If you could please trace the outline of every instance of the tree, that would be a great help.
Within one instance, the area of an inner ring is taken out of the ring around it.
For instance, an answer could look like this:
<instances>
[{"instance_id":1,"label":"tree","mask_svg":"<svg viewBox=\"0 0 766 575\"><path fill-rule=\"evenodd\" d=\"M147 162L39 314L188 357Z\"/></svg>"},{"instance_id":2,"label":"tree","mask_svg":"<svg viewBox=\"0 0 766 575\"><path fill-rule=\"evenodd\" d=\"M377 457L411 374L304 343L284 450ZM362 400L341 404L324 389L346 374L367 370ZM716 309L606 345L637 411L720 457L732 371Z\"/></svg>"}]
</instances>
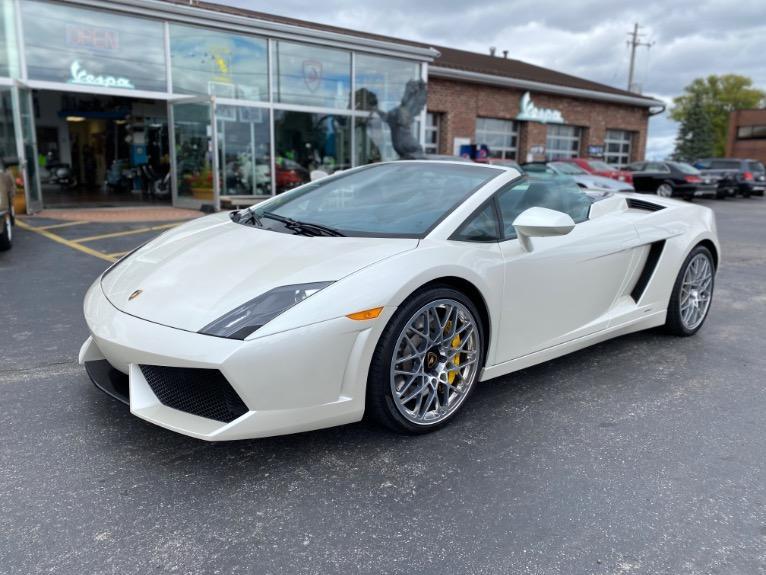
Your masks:
<instances>
[{"instance_id":1,"label":"tree","mask_svg":"<svg viewBox=\"0 0 766 575\"><path fill-rule=\"evenodd\" d=\"M756 108L766 104L766 92L754 87L751 78L734 74L727 74L721 76L711 75L706 78L698 78L684 88L684 94L674 98L670 117L674 120L683 123L692 108L694 100L698 97L712 124L714 136L713 154L720 157L725 154L729 116L730 112L735 110Z\"/></svg>"},{"instance_id":2,"label":"tree","mask_svg":"<svg viewBox=\"0 0 766 575\"><path fill-rule=\"evenodd\" d=\"M714 134L712 121L704 106L701 94L693 94L688 104L685 116L681 122L676 140L673 158L680 161L693 162L697 159L712 156L714 152Z\"/></svg>"}]
</instances>

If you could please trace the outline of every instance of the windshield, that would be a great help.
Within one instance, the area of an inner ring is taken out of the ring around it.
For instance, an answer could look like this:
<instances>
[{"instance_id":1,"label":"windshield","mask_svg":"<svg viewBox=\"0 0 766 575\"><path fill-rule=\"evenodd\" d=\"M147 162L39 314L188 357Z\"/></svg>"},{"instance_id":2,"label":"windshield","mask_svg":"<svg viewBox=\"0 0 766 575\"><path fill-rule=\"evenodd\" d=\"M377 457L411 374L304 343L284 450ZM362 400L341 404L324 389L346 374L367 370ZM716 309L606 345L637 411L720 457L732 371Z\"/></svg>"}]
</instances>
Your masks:
<instances>
[{"instance_id":1,"label":"windshield","mask_svg":"<svg viewBox=\"0 0 766 575\"><path fill-rule=\"evenodd\" d=\"M681 172L685 174L696 175L700 174L699 170L698 170L689 164L681 162L668 162L668 164L674 167Z\"/></svg>"},{"instance_id":2,"label":"windshield","mask_svg":"<svg viewBox=\"0 0 766 575\"><path fill-rule=\"evenodd\" d=\"M482 185L506 171L473 164L445 164L426 162L400 162L402 163L379 164L320 180L283 194L254 208L253 212L262 217L263 226L283 231L271 215L328 227L350 236L403 237L424 237L436 224Z\"/></svg>"},{"instance_id":3,"label":"windshield","mask_svg":"<svg viewBox=\"0 0 766 575\"><path fill-rule=\"evenodd\" d=\"M588 172L576 165L572 163L564 162L552 162L550 165L554 168L560 173L568 175L581 175L588 174Z\"/></svg>"},{"instance_id":4,"label":"windshield","mask_svg":"<svg viewBox=\"0 0 766 575\"><path fill-rule=\"evenodd\" d=\"M606 163L602 161L588 160L588 164L592 169L600 171L614 171L614 169Z\"/></svg>"},{"instance_id":5,"label":"windshield","mask_svg":"<svg viewBox=\"0 0 766 575\"><path fill-rule=\"evenodd\" d=\"M764 166L761 162L757 161L749 161L748 163L747 161L748 167L748 169L753 172L762 173L765 171Z\"/></svg>"}]
</instances>

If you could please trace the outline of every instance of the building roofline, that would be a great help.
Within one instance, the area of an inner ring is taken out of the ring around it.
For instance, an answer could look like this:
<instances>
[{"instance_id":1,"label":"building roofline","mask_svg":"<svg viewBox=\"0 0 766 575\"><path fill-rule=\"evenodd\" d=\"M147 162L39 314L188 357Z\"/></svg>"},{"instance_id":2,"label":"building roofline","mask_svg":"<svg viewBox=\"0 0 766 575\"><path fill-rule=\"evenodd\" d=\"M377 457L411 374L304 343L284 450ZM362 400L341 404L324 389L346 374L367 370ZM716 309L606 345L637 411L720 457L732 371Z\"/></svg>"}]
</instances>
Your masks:
<instances>
[{"instance_id":1,"label":"building roofline","mask_svg":"<svg viewBox=\"0 0 766 575\"><path fill-rule=\"evenodd\" d=\"M258 13L244 10L226 10L226 6L204 3L193 0L189 3L182 3L171 0L62 0L66 3L123 12L145 17L159 17L178 22L222 28L231 31L238 31L291 39L299 38L329 46L342 46L382 53L429 62L440 55L439 51L427 45L370 34L355 34L354 31L324 26L320 28L310 23L291 19L271 20L264 17L259 17Z\"/></svg>"},{"instance_id":2,"label":"building roofline","mask_svg":"<svg viewBox=\"0 0 766 575\"><path fill-rule=\"evenodd\" d=\"M649 108L660 107L664 109L665 105L662 101L643 96L621 94L534 81L470 71L431 64L428 69L429 76L432 77L464 81L506 87L598 100Z\"/></svg>"}]
</instances>

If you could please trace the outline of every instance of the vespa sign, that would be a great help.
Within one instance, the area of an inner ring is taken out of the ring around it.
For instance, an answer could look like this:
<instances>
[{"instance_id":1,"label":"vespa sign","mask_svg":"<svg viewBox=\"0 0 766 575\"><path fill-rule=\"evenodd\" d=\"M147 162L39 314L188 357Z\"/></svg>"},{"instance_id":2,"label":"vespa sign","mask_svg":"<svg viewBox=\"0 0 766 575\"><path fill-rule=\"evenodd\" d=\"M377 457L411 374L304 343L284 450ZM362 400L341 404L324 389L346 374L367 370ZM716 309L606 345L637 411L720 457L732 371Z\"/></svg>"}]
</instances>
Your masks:
<instances>
[{"instance_id":1,"label":"vespa sign","mask_svg":"<svg viewBox=\"0 0 766 575\"><path fill-rule=\"evenodd\" d=\"M544 108L538 108L532 101L530 93L527 92L522 95L520 106L520 111L516 118L517 120L538 122L543 123L564 123L564 119L562 114L559 110Z\"/></svg>"},{"instance_id":2,"label":"vespa sign","mask_svg":"<svg viewBox=\"0 0 766 575\"><path fill-rule=\"evenodd\" d=\"M135 89L135 87L128 78L111 76L112 75L94 75L89 73L86 69L82 67L79 61L74 61L70 67L70 78L67 83L108 88Z\"/></svg>"}]
</instances>

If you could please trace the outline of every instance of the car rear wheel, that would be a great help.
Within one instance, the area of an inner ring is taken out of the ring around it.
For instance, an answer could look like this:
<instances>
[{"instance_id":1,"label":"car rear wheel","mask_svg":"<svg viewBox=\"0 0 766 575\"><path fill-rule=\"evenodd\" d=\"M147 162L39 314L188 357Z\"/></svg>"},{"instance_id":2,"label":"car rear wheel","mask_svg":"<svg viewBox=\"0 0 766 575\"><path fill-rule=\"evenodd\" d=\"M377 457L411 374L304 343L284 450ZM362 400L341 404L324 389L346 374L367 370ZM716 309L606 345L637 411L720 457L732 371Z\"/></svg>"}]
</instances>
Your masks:
<instances>
[{"instance_id":1,"label":"car rear wheel","mask_svg":"<svg viewBox=\"0 0 766 575\"><path fill-rule=\"evenodd\" d=\"M446 286L430 288L415 293L396 312L382 334L372 360L367 385L367 414L378 422L398 432L417 434L436 430L453 418L465 402L477 382L483 361L484 341L483 330L476 307L470 299L455 289Z\"/></svg>"},{"instance_id":2,"label":"car rear wheel","mask_svg":"<svg viewBox=\"0 0 766 575\"><path fill-rule=\"evenodd\" d=\"M668 332L680 336L690 336L697 332L702 326L708 314L713 293L715 277L715 267L712 255L708 248L701 246L696 246L686 259L677 277L669 303L665 327Z\"/></svg>"},{"instance_id":3,"label":"car rear wheel","mask_svg":"<svg viewBox=\"0 0 766 575\"><path fill-rule=\"evenodd\" d=\"M2 230L0 230L0 251L4 251L8 250L12 247L13 231L13 226L12 226L10 213L7 213L2 216Z\"/></svg>"},{"instance_id":4,"label":"car rear wheel","mask_svg":"<svg viewBox=\"0 0 766 575\"><path fill-rule=\"evenodd\" d=\"M665 198L669 198L673 196L673 189L671 185L667 183L662 183L657 189L657 195Z\"/></svg>"}]
</instances>

